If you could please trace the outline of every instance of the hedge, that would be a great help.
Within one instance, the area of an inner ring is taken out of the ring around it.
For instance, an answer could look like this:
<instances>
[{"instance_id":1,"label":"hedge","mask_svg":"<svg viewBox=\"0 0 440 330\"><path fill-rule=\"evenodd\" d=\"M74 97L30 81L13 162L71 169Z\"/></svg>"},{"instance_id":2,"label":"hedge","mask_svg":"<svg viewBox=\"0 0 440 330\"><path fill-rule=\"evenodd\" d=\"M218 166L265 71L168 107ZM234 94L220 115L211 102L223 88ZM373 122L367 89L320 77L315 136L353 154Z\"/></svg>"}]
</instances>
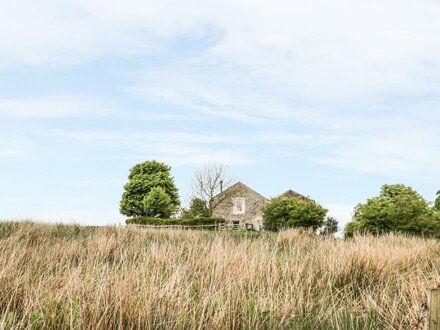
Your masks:
<instances>
[{"instance_id":1,"label":"hedge","mask_svg":"<svg viewBox=\"0 0 440 330\"><path fill-rule=\"evenodd\" d=\"M221 218L207 217L199 217L190 219L168 218L167 219L146 217L137 217L135 218L127 219L125 224L154 225L160 226L171 225L190 226L209 225L213 225L223 223L225 223L225 219Z\"/></svg>"}]
</instances>

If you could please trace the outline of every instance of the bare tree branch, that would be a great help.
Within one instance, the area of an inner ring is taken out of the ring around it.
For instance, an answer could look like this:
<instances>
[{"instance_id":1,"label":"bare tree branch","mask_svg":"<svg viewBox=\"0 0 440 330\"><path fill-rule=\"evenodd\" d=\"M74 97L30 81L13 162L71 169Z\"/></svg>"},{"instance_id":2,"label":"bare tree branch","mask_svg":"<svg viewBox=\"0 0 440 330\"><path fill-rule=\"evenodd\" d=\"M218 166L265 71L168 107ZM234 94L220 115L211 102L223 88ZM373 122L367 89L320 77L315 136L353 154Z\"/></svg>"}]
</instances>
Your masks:
<instances>
[{"instance_id":1,"label":"bare tree branch","mask_svg":"<svg viewBox=\"0 0 440 330\"><path fill-rule=\"evenodd\" d=\"M237 181L235 177L229 175L223 165L218 163L211 163L213 164L208 164L196 170L191 187L191 193L193 198L199 198L203 200L207 203L210 217L214 209L224 198L214 200L214 197L218 195L221 191L221 187L223 187L223 191L230 187Z\"/></svg>"}]
</instances>

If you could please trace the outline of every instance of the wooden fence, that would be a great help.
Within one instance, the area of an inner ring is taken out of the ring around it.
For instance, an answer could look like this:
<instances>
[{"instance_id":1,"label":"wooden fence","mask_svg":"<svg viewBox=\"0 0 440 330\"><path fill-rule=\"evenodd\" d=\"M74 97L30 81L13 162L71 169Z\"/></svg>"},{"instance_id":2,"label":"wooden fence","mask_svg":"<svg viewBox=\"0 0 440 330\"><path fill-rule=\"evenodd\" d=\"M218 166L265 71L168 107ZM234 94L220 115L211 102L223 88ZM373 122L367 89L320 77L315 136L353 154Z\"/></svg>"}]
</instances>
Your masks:
<instances>
[{"instance_id":1,"label":"wooden fence","mask_svg":"<svg viewBox=\"0 0 440 330\"><path fill-rule=\"evenodd\" d=\"M223 230L253 230L253 225L252 227L248 226L245 227L247 228L242 228L237 224L230 224L218 223L220 224L204 225L149 225L131 224L126 226L128 227L151 228L160 229L164 228L177 229L202 229Z\"/></svg>"},{"instance_id":2,"label":"wooden fence","mask_svg":"<svg viewBox=\"0 0 440 330\"><path fill-rule=\"evenodd\" d=\"M426 306L427 314L425 325L425 330L440 330L440 287L435 289L429 289L427 292L427 302Z\"/></svg>"}]
</instances>

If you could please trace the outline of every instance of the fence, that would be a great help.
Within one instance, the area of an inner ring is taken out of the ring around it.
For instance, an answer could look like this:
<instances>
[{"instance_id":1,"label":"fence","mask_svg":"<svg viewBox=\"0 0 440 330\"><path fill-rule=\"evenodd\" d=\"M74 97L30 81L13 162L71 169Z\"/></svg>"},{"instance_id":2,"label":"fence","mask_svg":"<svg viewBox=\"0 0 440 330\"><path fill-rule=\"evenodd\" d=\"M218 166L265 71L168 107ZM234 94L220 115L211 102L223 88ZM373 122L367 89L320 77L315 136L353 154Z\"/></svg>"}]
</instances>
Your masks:
<instances>
[{"instance_id":1,"label":"fence","mask_svg":"<svg viewBox=\"0 0 440 330\"><path fill-rule=\"evenodd\" d=\"M427 292L427 302L426 304L427 316L425 324L425 330L440 330L440 287L435 289L429 289Z\"/></svg>"},{"instance_id":2,"label":"fence","mask_svg":"<svg viewBox=\"0 0 440 330\"><path fill-rule=\"evenodd\" d=\"M151 228L159 229L163 228L180 229L203 229L224 230L239 230L243 229L248 230L253 230L253 225L252 227L247 224L245 228L241 228L238 224L230 224L218 223L220 224L204 225L148 225L132 224L128 225L128 227Z\"/></svg>"}]
</instances>

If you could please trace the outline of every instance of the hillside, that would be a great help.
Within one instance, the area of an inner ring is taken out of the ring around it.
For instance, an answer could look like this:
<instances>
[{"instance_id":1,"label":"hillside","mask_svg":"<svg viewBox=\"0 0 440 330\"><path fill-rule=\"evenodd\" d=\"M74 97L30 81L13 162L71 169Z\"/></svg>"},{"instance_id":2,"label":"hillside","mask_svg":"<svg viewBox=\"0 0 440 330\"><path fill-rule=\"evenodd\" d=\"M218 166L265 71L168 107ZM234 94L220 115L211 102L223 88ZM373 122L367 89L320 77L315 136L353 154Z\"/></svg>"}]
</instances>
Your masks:
<instances>
[{"instance_id":1,"label":"hillside","mask_svg":"<svg viewBox=\"0 0 440 330\"><path fill-rule=\"evenodd\" d=\"M315 237L300 231L288 231L279 233L218 232L106 227L95 228L75 226L0 222L0 328L58 328L81 329L85 328L108 329L115 328L182 329L194 328L221 329L409 329L416 321L418 309L423 301L425 288L436 283L440 261L440 245L438 241L396 236L376 237L357 237L351 240Z\"/></svg>"}]
</instances>

